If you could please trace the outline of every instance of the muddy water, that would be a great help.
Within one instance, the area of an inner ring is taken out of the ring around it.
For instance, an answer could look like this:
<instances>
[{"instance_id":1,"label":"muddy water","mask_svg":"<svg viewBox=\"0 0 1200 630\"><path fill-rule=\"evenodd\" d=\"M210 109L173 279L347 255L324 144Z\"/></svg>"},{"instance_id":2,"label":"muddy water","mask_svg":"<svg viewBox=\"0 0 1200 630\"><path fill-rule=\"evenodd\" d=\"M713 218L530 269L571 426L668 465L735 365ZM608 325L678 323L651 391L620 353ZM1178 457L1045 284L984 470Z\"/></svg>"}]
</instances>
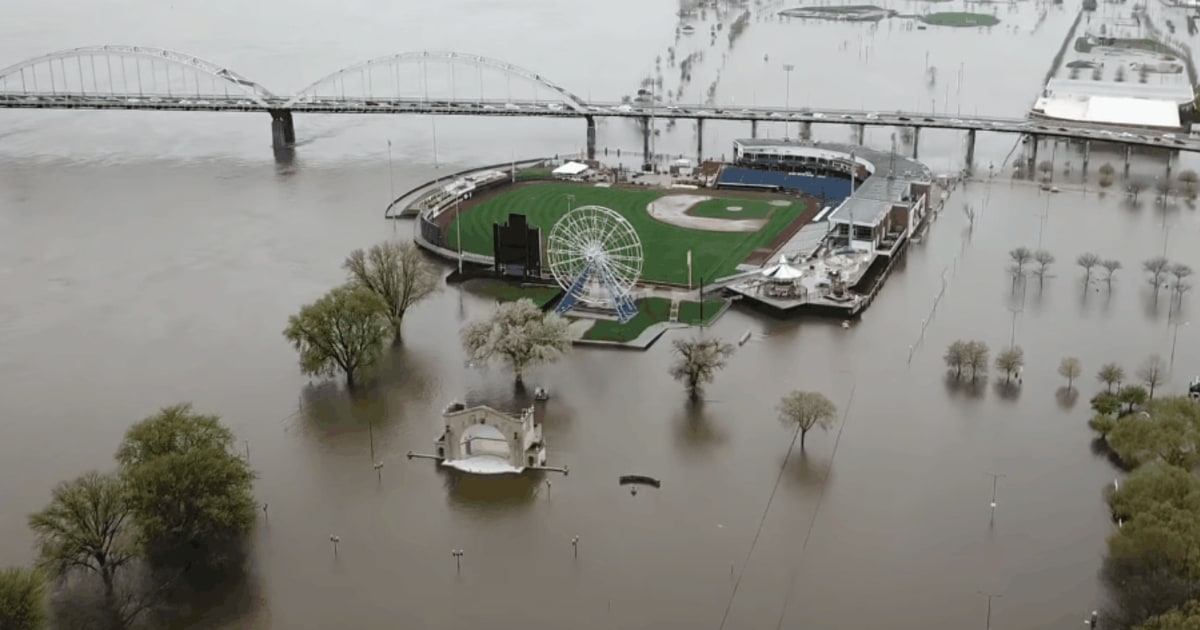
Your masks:
<instances>
[{"instance_id":1,"label":"muddy water","mask_svg":"<svg viewBox=\"0 0 1200 630\"><path fill-rule=\"evenodd\" d=\"M1145 194L1139 206L1060 180L1064 192L1052 195L1002 178L957 190L926 240L914 248L860 323L847 331L827 320L777 321L735 309L704 334L732 339L753 332L695 411L667 374L670 336L643 354L582 350L528 378L555 394L542 412L552 460L572 473L496 483L455 477L403 454L431 448L442 406L454 397L512 405L526 401L503 371L468 369L458 344L457 327L491 308L486 300L448 288L409 314L407 344L384 364L377 385L356 399L302 377L280 332L288 315L342 279L339 263L348 250L412 231L380 219L390 186L384 138L395 139L394 186L403 190L433 176L428 120L301 118L298 161L277 167L266 154L266 124L255 117L3 112L8 133L0 143L0 276L8 299L0 303L0 402L6 420L0 443L0 564L27 563L34 557L24 515L42 506L54 483L91 468L107 469L125 427L158 407L184 399L227 419L261 475L256 492L270 507L256 534L252 572L205 621L262 627L495 627L661 628L860 627L951 628L983 623L987 592L1004 595L993 604L994 627L1036 628L1076 622L1101 596L1093 576L1109 529L1100 496L1116 472L1089 449L1086 404L1099 363L1116 359L1131 369L1152 351L1169 356L1175 330L1136 268L1167 245L1167 255L1200 268L1190 243L1200 228L1187 205L1160 211ZM673 38L670 6L640 11L638 21L612 7L523 2L520 17L501 3L444 3L385 10L352 1L333 14L314 4L269 8L231 24L224 9L101 3L71 15L46 4L22 5L0 39L2 59L106 39L165 45L224 60L282 92L343 63L402 48L471 48L566 78L578 70L559 50L568 43L603 66L579 76L612 99L629 91ZM996 103L987 113L1020 114L1073 14L1050 15L1036 33L974 35L972 41L1017 51L1009 62L1031 73L1005 88L991 52L963 57L965 35L935 30L869 35L879 82L915 103L928 93L917 81L926 47L961 60L989 81L963 82L963 102ZM520 154L573 151L582 138L582 124L533 122L516 127L456 120L438 127L442 169ZM1029 363L1016 395L988 383L972 391L945 382L940 353L956 338L979 338L1000 349L1014 334ZM764 56L811 55L862 30L754 21L730 56L748 68ZM844 414L832 432L810 434L804 451L787 452L792 433L776 421L775 402L793 387L824 391ZM1060 259L1044 283L1015 292L1005 272L1007 249L1039 242ZM797 65L835 106L888 99L834 79L834 70ZM1087 249L1125 263L1113 286L1083 287L1072 259ZM1199 368L1194 327L1179 327L1172 388L1179 389ZM1059 393L1058 360L1077 355L1086 369L1074 408ZM961 144L956 134L927 134L921 148L932 163L955 164ZM782 101L784 85L750 71L723 71L736 92L752 85ZM633 496L616 484L628 472L659 476L664 487ZM1001 165L1013 141L997 139L979 154ZM995 520L989 524L990 472L1001 474ZM609 126L607 143L636 145L634 132ZM614 47L595 32L622 28L632 43ZM1150 182L1162 165L1143 159L1133 174ZM888 83L890 63L916 77ZM977 209L975 228L966 234L965 202ZM134 8L146 15L137 21L112 18ZM1062 169L1068 149L1048 150ZM466 551L458 574L450 549ZM499 22L527 36L516 44ZM1188 321L1191 296L1175 321ZM342 538L336 559L327 539Z\"/></svg>"}]
</instances>

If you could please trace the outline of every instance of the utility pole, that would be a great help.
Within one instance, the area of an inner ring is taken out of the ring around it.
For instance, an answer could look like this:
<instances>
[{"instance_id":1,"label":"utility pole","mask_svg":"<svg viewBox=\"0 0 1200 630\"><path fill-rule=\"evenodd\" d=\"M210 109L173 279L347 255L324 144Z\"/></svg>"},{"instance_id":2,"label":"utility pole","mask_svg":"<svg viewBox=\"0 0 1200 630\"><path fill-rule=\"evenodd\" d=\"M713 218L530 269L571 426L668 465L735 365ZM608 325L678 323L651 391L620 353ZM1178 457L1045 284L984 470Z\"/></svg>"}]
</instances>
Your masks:
<instances>
[{"instance_id":1,"label":"utility pole","mask_svg":"<svg viewBox=\"0 0 1200 630\"><path fill-rule=\"evenodd\" d=\"M990 520L994 522L994 512L997 505L996 499L997 491L998 479L1006 476L1005 474L989 473L985 473L985 474L992 477L993 481L993 485L990 506ZM989 600L989 612L990 610L990 598Z\"/></svg>"},{"instance_id":2,"label":"utility pole","mask_svg":"<svg viewBox=\"0 0 1200 630\"><path fill-rule=\"evenodd\" d=\"M785 138L790 137L790 77L795 68L794 64L784 64L783 69L786 74L786 86L785 109L789 111L789 116L785 120Z\"/></svg>"},{"instance_id":3,"label":"utility pole","mask_svg":"<svg viewBox=\"0 0 1200 630\"><path fill-rule=\"evenodd\" d=\"M980 590L978 594L984 595L987 599L986 627L985 625L986 630L990 630L990 625L992 606L992 600L995 598L1001 598L1002 595L986 593Z\"/></svg>"}]
</instances>

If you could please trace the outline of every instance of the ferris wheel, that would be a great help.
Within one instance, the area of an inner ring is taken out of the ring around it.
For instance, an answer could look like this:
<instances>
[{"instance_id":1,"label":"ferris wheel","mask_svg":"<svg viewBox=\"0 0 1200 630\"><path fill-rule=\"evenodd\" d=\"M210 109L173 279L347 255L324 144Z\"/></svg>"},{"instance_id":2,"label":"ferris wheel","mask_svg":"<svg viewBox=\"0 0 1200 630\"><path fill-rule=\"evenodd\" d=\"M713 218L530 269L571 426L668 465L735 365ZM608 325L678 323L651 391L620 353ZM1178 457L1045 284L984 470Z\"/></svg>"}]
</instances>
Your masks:
<instances>
[{"instance_id":1,"label":"ferris wheel","mask_svg":"<svg viewBox=\"0 0 1200 630\"><path fill-rule=\"evenodd\" d=\"M555 311L561 314L578 304L601 308L613 308L623 324L638 314L631 292L640 277L643 264L643 252L640 238L630 223L616 211L601 206L587 205L570 210L554 224L547 239L546 256L551 273L566 293Z\"/></svg>"}]
</instances>

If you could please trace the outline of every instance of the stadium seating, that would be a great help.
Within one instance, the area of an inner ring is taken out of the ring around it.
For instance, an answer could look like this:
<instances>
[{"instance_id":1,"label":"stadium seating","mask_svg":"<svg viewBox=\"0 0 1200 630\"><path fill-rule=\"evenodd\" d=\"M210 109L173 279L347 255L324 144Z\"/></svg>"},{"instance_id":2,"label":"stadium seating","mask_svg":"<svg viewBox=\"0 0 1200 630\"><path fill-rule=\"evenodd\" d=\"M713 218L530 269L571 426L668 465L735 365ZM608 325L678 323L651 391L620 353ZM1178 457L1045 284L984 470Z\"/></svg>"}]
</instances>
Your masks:
<instances>
[{"instance_id":1,"label":"stadium seating","mask_svg":"<svg viewBox=\"0 0 1200 630\"><path fill-rule=\"evenodd\" d=\"M769 187L787 191L798 192L823 200L827 203L839 203L851 195L851 184L849 180L832 177L820 177L795 174L782 171L761 170L741 167L727 166L722 171L718 182L719 186Z\"/></svg>"}]
</instances>

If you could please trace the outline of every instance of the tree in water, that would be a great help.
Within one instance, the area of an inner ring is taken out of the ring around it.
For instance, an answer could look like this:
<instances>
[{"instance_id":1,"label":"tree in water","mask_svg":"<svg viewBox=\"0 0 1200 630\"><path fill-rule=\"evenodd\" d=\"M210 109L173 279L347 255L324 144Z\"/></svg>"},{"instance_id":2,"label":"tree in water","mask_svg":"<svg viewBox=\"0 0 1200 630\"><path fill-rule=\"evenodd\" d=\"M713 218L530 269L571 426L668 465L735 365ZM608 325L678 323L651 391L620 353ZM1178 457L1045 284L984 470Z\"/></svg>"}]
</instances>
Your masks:
<instances>
[{"instance_id":1,"label":"tree in water","mask_svg":"<svg viewBox=\"0 0 1200 630\"><path fill-rule=\"evenodd\" d=\"M1174 263L1169 268L1169 273L1175 278L1174 287L1174 293L1178 299L1182 299L1183 295L1190 287L1185 280L1192 275L1193 271L1191 267L1182 263Z\"/></svg>"},{"instance_id":2,"label":"tree in water","mask_svg":"<svg viewBox=\"0 0 1200 630\"><path fill-rule=\"evenodd\" d=\"M783 397L779 405L780 419L783 423L796 425L799 431L802 450L804 449L807 432L814 428L820 428L826 430L832 427L836 419L836 407L825 395L815 392L807 392L796 390Z\"/></svg>"},{"instance_id":3,"label":"tree in water","mask_svg":"<svg viewBox=\"0 0 1200 630\"><path fill-rule=\"evenodd\" d=\"M1078 358L1072 357L1064 357L1061 361L1057 372L1063 377L1068 379L1068 383L1067 388L1069 392L1073 388L1073 381L1081 375L1081 364Z\"/></svg>"},{"instance_id":4,"label":"tree in water","mask_svg":"<svg viewBox=\"0 0 1200 630\"><path fill-rule=\"evenodd\" d=\"M46 627L47 619L45 608L45 582L42 574L38 571L21 568L9 568L0 571L0 628L7 630L41 630Z\"/></svg>"},{"instance_id":5,"label":"tree in water","mask_svg":"<svg viewBox=\"0 0 1200 630\"><path fill-rule=\"evenodd\" d=\"M987 344L981 341L968 341L965 349L966 355L966 366L970 368L971 376L971 381L975 382L978 377L982 375L986 375L988 363L989 351Z\"/></svg>"},{"instance_id":6,"label":"tree in water","mask_svg":"<svg viewBox=\"0 0 1200 630\"><path fill-rule=\"evenodd\" d=\"M1022 246L1010 250L1009 256L1013 264L1010 270L1013 275L1014 288L1016 281L1024 275L1024 267L1033 258L1033 252L1026 247Z\"/></svg>"},{"instance_id":7,"label":"tree in water","mask_svg":"<svg viewBox=\"0 0 1200 630\"><path fill-rule=\"evenodd\" d=\"M1178 177L1179 181L1184 184L1185 191L1190 195L1194 194L1194 189L1198 179L1197 173L1193 170L1184 170Z\"/></svg>"},{"instance_id":8,"label":"tree in water","mask_svg":"<svg viewBox=\"0 0 1200 630\"><path fill-rule=\"evenodd\" d=\"M332 290L313 303L303 306L298 314L291 316L283 334L299 352L301 372L309 375L330 377L339 369L344 373L348 387L354 389L359 371L374 364L391 329L386 306L375 293L359 286L343 285Z\"/></svg>"},{"instance_id":9,"label":"tree in water","mask_svg":"<svg viewBox=\"0 0 1200 630\"><path fill-rule=\"evenodd\" d=\"M1125 406L1122 416L1132 414L1135 409L1144 405L1148 400L1147 390L1142 385L1124 385L1118 390L1116 395L1119 402Z\"/></svg>"},{"instance_id":10,"label":"tree in water","mask_svg":"<svg viewBox=\"0 0 1200 630\"><path fill-rule=\"evenodd\" d=\"M1125 373L1122 367L1115 363L1107 363L1102 366L1097 375L1098 380L1105 384L1107 393L1112 393L1114 386L1119 387L1125 378Z\"/></svg>"},{"instance_id":11,"label":"tree in water","mask_svg":"<svg viewBox=\"0 0 1200 630\"><path fill-rule=\"evenodd\" d=\"M179 404L165 409L130 427L116 455L129 490L128 503L139 530L141 542L152 558L173 566L199 564L211 567L223 567L239 552L256 519L258 505L251 491L255 475L244 458L234 453L234 435L216 416L195 413L189 404Z\"/></svg>"},{"instance_id":12,"label":"tree in water","mask_svg":"<svg viewBox=\"0 0 1200 630\"><path fill-rule=\"evenodd\" d=\"M1005 373L1005 383L1010 382L1013 374L1020 371L1024 363L1024 357L1023 350L1018 346L1014 346L1002 351L996 358L996 364L997 368Z\"/></svg>"},{"instance_id":13,"label":"tree in water","mask_svg":"<svg viewBox=\"0 0 1200 630\"><path fill-rule=\"evenodd\" d=\"M1160 256L1149 259L1143 263L1143 269L1151 275L1150 281L1156 294L1161 287L1166 276L1170 265L1169 259Z\"/></svg>"},{"instance_id":14,"label":"tree in water","mask_svg":"<svg viewBox=\"0 0 1200 630\"><path fill-rule=\"evenodd\" d=\"M1085 270L1084 286L1088 285L1090 282L1090 275L1093 268L1101 262L1100 257L1093 253L1088 252L1080 255L1077 259L1077 264Z\"/></svg>"},{"instance_id":15,"label":"tree in water","mask_svg":"<svg viewBox=\"0 0 1200 630\"><path fill-rule=\"evenodd\" d=\"M1115 272L1121 269L1122 265L1119 260L1111 259L1102 260L1100 264L1106 271L1106 278L1105 278L1108 288L1111 290L1113 276Z\"/></svg>"},{"instance_id":16,"label":"tree in water","mask_svg":"<svg viewBox=\"0 0 1200 630\"><path fill-rule=\"evenodd\" d=\"M1138 371L1138 376L1148 389L1148 399L1153 400L1155 389L1166 377L1167 371L1167 367L1166 363L1161 356L1155 354L1150 356Z\"/></svg>"},{"instance_id":17,"label":"tree in water","mask_svg":"<svg viewBox=\"0 0 1200 630\"><path fill-rule=\"evenodd\" d=\"M703 339L694 338L673 340L673 349L676 359L669 370L672 377L684 384L690 401L699 402L705 385L713 382L716 372L725 366L727 358L733 353L735 347L716 338Z\"/></svg>"},{"instance_id":18,"label":"tree in water","mask_svg":"<svg viewBox=\"0 0 1200 630\"><path fill-rule=\"evenodd\" d=\"M392 328L393 344L399 344L402 340L402 321L409 308L431 295L438 287L438 278L433 266L424 257L417 246L410 242L399 243L391 241L375 245L365 251L361 249L353 251L346 259L343 266L349 273L351 282L374 293L382 302Z\"/></svg>"},{"instance_id":19,"label":"tree in water","mask_svg":"<svg viewBox=\"0 0 1200 630\"><path fill-rule=\"evenodd\" d=\"M142 610L125 608L118 590L118 576L136 556L136 548L129 529L132 511L126 484L119 477L89 472L74 480L58 484L53 490L51 502L46 508L30 516L29 523L38 543L38 565L46 574L59 581L65 581L76 573L98 577L103 584L104 602L109 623L117 627L127 625Z\"/></svg>"},{"instance_id":20,"label":"tree in water","mask_svg":"<svg viewBox=\"0 0 1200 630\"><path fill-rule=\"evenodd\" d=\"M1039 281L1039 287L1044 284L1044 279L1049 267L1056 259L1050 252L1043 250L1039 250L1033 254L1034 261L1039 265L1036 271Z\"/></svg>"},{"instance_id":21,"label":"tree in water","mask_svg":"<svg viewBox=\"0 0 1200 630\"><path fill-rule=\"evenodd\" d=\"M963 370L969 363L968 342L963 340L956 340L950 344L944 356L944 360L949 370L953 370L956 379L961 378Z\"/></svg>"},{"instance_id":22,"label":"tree in water","mask_svg":"<svg viewBox=\"0 0 1200 630\"><path fill-rule=\"evenodd\" d=\"M471 361L483 363L495 358L500 358L506 361L513 372L517 384L521 384L526 370L534 365L556 361L571 348L571 340L567 321L558 314L542 312L530 299L524 298L500 304L487 319L468 323L462 330L461 337L465 352Z\"/></svg>"}]
</instances>

